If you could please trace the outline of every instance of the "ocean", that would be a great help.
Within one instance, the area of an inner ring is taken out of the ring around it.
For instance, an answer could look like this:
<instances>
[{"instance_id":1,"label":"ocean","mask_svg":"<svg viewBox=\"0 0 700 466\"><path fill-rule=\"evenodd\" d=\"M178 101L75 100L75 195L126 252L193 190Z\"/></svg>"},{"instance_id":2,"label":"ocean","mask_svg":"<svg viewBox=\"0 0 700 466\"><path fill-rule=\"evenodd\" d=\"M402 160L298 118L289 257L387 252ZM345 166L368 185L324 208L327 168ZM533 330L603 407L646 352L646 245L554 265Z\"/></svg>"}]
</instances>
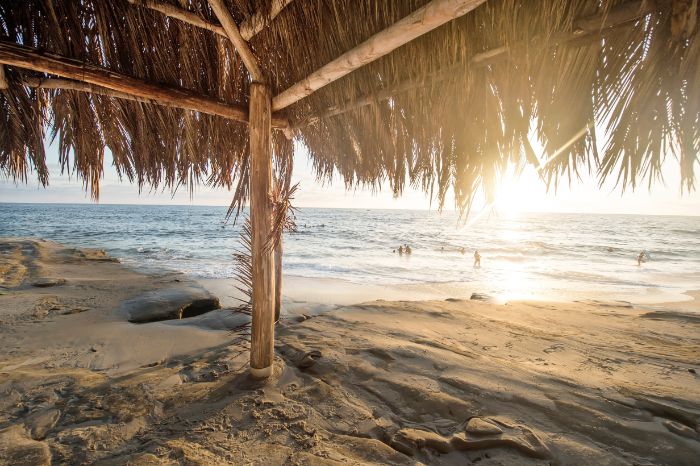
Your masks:
<instances>
[{"instance_id":1,"label":"ocean","mask_svg":"<svg viewBox=\"0 0 700 466\"><path fill-rule=\"evenodd\" d=\"M455 212L303 208L297 214L298 231L284 234L284 274L289 277L324 278L349 283L409 288L428 285L446 295L468 298L473 291L505 299L622 299L637 303L682 300L684 291L700 289L700 217L570 214L524 214L510 217L494 213L464 223ZM178 270L196 279L224 279L234 276L233 252L239 248L240 223L225 222L226 207L65 204L0 204L0 236L24 236L45 238L76 247L103 248L126 265L144 271ZM412 247L412 255L401 255L393 251L406 242ZM650 260L638 267L636 257L644 249ZM481 268L473 267L475 248L481 253Z\"/></svg>"}]
</instances>

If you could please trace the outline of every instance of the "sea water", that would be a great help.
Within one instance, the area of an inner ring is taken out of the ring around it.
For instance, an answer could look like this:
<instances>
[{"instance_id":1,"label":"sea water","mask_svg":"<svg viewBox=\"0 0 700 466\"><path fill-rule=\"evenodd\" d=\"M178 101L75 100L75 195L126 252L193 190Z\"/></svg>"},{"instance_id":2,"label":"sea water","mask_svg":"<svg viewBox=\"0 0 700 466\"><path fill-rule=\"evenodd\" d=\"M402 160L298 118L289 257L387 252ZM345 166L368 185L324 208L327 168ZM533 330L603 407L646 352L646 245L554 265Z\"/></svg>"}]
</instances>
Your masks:
<instances>
[{"instance_id":1,"label":"sea water","mask_svg":"<svg viewBox=\"0 0 700 466\"><path fill-rule=\"evenodd\" d=\"M464 222L456 212L303 208L296 213L297 231L284 234L284 273L288 276L331 279L347 283L417 288L428 284L450 296L468 297L473 291L507 299L594 299L602 297L642 302L682 299L683 291L700 289L700 217L569 214L528 214L505 216L494 213ZM229 278L236 275L232 255L239 248L240 223L227 222L225 207L185 206L26 204L0 204L0 236L22 236L46 238L77 247L102 248L128 266L147 271L178 270L196 279ZM410 244L412 255L399 255L397 250L401 244ZM645 250L650 259L638 267L637 255ZM477 248L481 255L481 267L474 267L474 253Z\"/></svg>"}]
</instances>

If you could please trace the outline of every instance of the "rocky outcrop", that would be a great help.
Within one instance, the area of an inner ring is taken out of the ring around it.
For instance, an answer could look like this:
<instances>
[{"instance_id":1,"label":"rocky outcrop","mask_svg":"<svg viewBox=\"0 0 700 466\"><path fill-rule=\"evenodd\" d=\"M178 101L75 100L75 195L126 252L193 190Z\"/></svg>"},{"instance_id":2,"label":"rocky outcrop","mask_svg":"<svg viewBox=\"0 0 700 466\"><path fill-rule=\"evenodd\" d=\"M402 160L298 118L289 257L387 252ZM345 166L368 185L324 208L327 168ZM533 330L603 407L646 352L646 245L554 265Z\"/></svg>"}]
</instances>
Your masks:
<instances>
[{"instance_id":1,"label":"rocky outcrop","mask_svg":"<svg viewBox=\"0 0 700 466\"><path fill-rule=\"evenodd\" d=\"M221 308L219 299L204 289L191 285L180 287L157 290L140 295L125 301L122 305L120 310L130 323L145 323L193 317Z\"/></svg>"}]
</instances>

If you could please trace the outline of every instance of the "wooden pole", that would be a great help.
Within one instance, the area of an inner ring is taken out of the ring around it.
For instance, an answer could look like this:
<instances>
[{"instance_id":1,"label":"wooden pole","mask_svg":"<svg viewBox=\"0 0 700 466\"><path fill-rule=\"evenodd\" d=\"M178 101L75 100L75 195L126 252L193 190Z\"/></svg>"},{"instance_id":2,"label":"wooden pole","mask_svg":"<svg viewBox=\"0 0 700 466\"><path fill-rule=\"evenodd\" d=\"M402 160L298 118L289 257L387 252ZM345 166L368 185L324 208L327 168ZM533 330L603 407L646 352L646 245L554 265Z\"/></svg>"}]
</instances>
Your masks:
<instances>
[{"instance_id":1,"label":"wooden pole","mask_svg":"<svg viewBox=\"0 0 700 466\"><path fill-rule=\"evenodd\" d=\"M275 322L279 321L281 313L282 291L282 274L283 266L282 268L283 248L283 234L281 231L274 251L275 283L275 306L274 310L275 314Z\"/></svg>"},{"instance_id":2,"label":"wooden pole","mask_svg":"<svg viewBox=\"0 0 700 466\"><path fill-rule=\"evenodd\" d=\"M144 103L168 106L172 106L152 99L137 97L130 94L109 89L91 84L68 79L58 78L45 78L23 77L21 80L21 84L27 87L39 89L70 90L100 95ZM180 108L175 105L174 108Z\"/></svg>"},{"instance_id":3,"label":"wooden pole","mask_svg":"<svg viewBox=\"0 0 700 466\"><path fill-rule=\"evenodd\" d=\"M239 121L248 122L248 111L243 107L225 103L210 97L201 95L185 89L157 83L149 82L59 55L41 51L33 48L6 41L0 39L0 63L6 64L41 72L53 74L83 82L130 94L137 97L159 101L183 108L221 116Z\"/></svg>"},{"instance_id":4,"label":"wooden pole","mask_svg":"<svg viewBox=\"0 0 700 466\"><path fill-rule=\"evenodd\" d=\"M250 87L250 107L250 204L252 235L252 265L253 301L250 363L252 376L256 378L265 378L271 376L274 357L274 322L275 292L274 251L266 246L272 230L273 213L272 192L272 154L271 131L271 93L268 85L253 82Z\"/></svg>"},{"instance_id":5,"label":"wooden pole","mask_svg":"<svg viewBox=\"0 0 700 466\"><path fill-rule=\"evenodd\" d=\"M258 64L257 59L251 50L248 44L241 34L231 14L223 0L208 0L209 4L225 30L227 36L234 46L245 65L251 77L253 82L264 82L265 78Z\"/></svg>"},{"instance_id":6,"label":"wooden pole","mask_svg":"<svg viewBox=\"0 0 700 466\"><path fill-rule=\"evenodd\" d=\"M397 48L430 31L444 24L473 10L487 0L434 0L387 28L372 36L364 42L328 63L275 97L273 101L273 111L281 110L308 96L317 90L361 67L391 52Z\"/></svg>"},{"instance_id":7,"label":"wooden pole","mask_svg":"<svg viewBox=\"0 0 700 466\"><path fill-rule=\"evenodd\" d=\"M296 122L292 122L291 131L295 131L316 123L320 120L338 115L385 100L407 91L437 83L451 78L468 66L473 69L490 65L509 58L510 48L505 45L473 55L467 62L459 62L419 78L409 78L400 82L396 86L379 90L373 93L359 96L349 100L339 105L330 106L318 113L310 115ZM550 38L548 46L555 46L574 41L587 41L599 39L607 32L619 27L628 25L657 10L653 4L640 0L635 0L612 8L607 14L590 16L578 19L574 23L574 31L557 34Z\"/></svg>"},{"instance_id":8,"label":"wooden pole","mask_svg":"<svg viewBox=\"0 0 700 466\"><path fill-rule=\"evenodd\" d=\"M6 89L10 88L6 78L4 67L1 63L0 65L0 90Z\"/></svg>"},{"instance_id":9,"label":"wooden pole","mask_svg":"<svg viewBox=\"0 0 700 466\"><path fill-rule=\"evenodd\" d=\"M202 18L195 13L162 1L156 0L126 0L131 4L144 7L161 13L166 16L183 22L215 33L223 37L228 37L224 27L207 21ZM250 21L244 21L240 26L240 33L244 40L248 41L257 34L264 29L265 24L260 13L256 13L250 19ZM270 15L270 19L274 19L292 0L273 0Z\"/></svg>"},{"instance_id":10,"label":"wooden pole","mask_svg":"<svg viewBox=\"0 0 700 466\"><path fill-rule=\"evenodd\" d=\"M242 36L245 40L249 40L258 33L265 27L265 22L260 12L257 12L248 20L242 22L240 26L240 31ZM270 13L270 19L274 19L292 0L273 0Z\"/></svg>"},{"instance_id":11,"label":"wooden pole","mask_svg":"<svg viewBox=\"0 0 700 466\"><path fill-rule=\"evenodd\" d=\"M671 24L672 36L675 41L681 41L689 38L694 34L697 29L698 7L698 0L673 0L672 5L672 19Z\"/></svg>"},{"instance_id":12,"label":"wooden pole","mask_svg":"<svg viewBox=\"0 0 700 466\"><path fill-rule=\"evenodd\" d=\"M36 71L58 75L75 81L64 80L54 81L50 78L40 80L41 88L61 88L110 95L96 86L117 92L112 97L127 98L118 93L128 94L134 98L130 100L139 100L177 108L185 109L218 116L242 122L248 123L248 109L239 105L226 103L214 98L179 87L143 80L63 56L46 52L0 39L0 63ZM281 116L272 116L272 127L287 131L289 127L288 120ZM31 86L35 78L24 79ZM78 83L87 83L95 86L78 85Z\"/></svg>"},{"instance_id":13,"label":"wooden pole","mask_svg":"<svg viewBox=\"0 0 700 466\"><path fill-rule=\"evenodd\" d=\"M166 16L215 33L227 38L224 28L218 25L206 21L196 14L187 10L165 2L157 0L128 0L129 3L147 8L161 13Z\"/></svg>"}]
</instances>

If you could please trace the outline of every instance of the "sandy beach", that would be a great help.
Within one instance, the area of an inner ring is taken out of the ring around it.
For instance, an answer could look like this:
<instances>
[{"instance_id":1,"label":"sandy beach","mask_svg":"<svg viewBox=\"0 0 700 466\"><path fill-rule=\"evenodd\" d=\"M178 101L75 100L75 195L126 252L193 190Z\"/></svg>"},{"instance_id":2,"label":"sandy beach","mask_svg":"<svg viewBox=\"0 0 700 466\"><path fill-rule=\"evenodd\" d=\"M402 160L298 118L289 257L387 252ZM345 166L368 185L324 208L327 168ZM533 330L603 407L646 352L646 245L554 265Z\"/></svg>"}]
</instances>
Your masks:
<instances>
[{"instance_id":1,"label":"sandy beach","mask_svg":"<svg viewBox=\"0 0 700 466\"><path fill-rule=\"evenodd\" d=\"M346 292L334 304L295 300L277 328L274 376L261 383L248 378L248 344L241 334L229 331L247 319L231 311L232 298L218 286L208 289L178 273L143 274L125 267L101 251L66 248L56 243L31 239L2 239L0 249L0 464L347 464L502 464L693 465L700 459L700 293L692 292L686 302L638 306L602 300L559 303L529 301L500 303L455 299L410 302L390 293L387 300L365 301Z\"/></svg>"}]
</instances>

